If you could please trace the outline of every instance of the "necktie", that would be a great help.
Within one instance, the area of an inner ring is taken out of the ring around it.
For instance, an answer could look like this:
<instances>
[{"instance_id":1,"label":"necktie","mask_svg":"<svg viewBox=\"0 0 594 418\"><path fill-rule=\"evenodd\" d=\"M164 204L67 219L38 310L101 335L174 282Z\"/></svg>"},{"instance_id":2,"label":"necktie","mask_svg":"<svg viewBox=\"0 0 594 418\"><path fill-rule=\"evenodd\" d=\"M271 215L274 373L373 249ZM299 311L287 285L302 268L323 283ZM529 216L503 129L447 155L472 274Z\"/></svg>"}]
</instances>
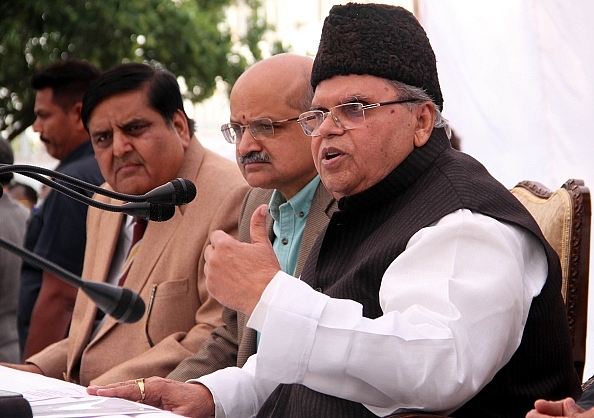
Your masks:
<instances>
[{"instance_id":1,"label":"necktie","mask_svg":"<svg viewBox=\"0 0 594 418\"><path fill-rule=\"evenodd\" d=\"M142 218L136 217L134 226L133 231L132 240L128 252L126 260L122 269L122 273L118 281L118 285L121 286L123 285L126 279L128 273L140 246L140 242L145 231L147 225L147 221Z\"/></svg>"}]
</instances>

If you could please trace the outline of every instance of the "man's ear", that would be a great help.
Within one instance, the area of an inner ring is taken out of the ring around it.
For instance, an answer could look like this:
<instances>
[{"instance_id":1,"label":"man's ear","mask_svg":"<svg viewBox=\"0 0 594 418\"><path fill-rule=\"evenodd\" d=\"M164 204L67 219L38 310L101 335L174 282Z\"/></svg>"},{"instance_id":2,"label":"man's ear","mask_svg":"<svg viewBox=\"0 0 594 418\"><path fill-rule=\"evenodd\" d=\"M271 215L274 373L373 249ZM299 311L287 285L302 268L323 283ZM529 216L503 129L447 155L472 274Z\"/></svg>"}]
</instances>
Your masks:
<instances>
[{"instance_id":1,"label":"man's ear","mask_svg":"<svg viewBox=\"0 0 594 418\"><path fill-rule=\"evenodd\" d=\"M82 108L82 102L77 102L72 106L68 112L81 131L84 131L86 134L86 130L83 123L81 114Z\"/></svg>"},{"instance_id":2,"label":"man's ear","mask_svg":"<svg viewBox=\"0 0 594 418\"><path fill-rule=\"evenodd\" d=\"M182 143L185 149L189 145L192 135L189 130L188 122L183 112L179 108L174 115L172 122L174 131L175 130L182 140Z\"/></svg>"},{"instance_id":3,"label":"man's ear","mask_svg":"<svg viewBox=\"0 0 594 418\"><path fill-rule=\"evenodd\" d=\"M433 129L435 118L435 105L428 101L416 106L414 110L417 118L417 125L415 131L414 143L415 147L421 147L425 145L431 134Z\"/></svg>"},{"instance_id":4,"label":"man's ear","mask_svg":"<svg viewBox=\"0 0 594 418\"><path fill-rule=\"evenodd\" d=\"M70 109L70 111L74 116L77 120L80 119L81 119L82 103L83 102L76 102Z\"/></svg>"}]
</instances>

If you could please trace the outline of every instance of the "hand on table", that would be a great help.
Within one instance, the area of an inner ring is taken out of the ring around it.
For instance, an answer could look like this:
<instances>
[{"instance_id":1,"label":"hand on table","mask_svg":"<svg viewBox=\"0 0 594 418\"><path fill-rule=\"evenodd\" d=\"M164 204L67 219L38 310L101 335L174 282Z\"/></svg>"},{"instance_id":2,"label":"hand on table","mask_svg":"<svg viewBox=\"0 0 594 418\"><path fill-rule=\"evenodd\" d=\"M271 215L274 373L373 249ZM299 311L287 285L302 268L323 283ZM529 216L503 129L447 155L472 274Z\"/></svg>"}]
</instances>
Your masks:
<instances>
[{"instance_id":1,"label":"hand on table","mask_svg":"<svg viewBox=\"0 0 594 418\"><path fill-rule=\"evenodd\" d=\"M215 410L214 402L210 391L201 384L179 382L159 377L151 377L151 378L132 380L101 386L87 386L87 393L92 395L121 398L142 403L191 418L204 418L214 416ZM142 400L141 384L144 390L144 400Z\"/></svg>"}]
</instances>

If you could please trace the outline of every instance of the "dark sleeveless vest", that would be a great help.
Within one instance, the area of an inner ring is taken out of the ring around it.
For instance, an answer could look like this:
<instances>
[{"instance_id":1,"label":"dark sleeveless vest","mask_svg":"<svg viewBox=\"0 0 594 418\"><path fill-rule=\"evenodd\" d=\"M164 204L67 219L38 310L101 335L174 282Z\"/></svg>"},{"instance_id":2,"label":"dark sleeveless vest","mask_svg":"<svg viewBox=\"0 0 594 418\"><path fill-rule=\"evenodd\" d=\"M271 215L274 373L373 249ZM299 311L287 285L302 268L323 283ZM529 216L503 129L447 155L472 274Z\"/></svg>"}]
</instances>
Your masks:
<instances>
[{"instance_id":1,"label":"dark sleeveless vest","mask_svg":"<svg viewBox=\"0 0 594 418\"><path fill-rule=\"evenodd\" d=\"M412 235L455 210L463 208L527 229L542 241L547 254L549 275L540 295L533 300L520 346L510 360L481 391L450 416L457 417L524 417L537 398L558 399L568 396L580 397L580 385L573 364L570 337L564 306L560 291L561 281L560 263L556 253L545 240L537 224L519 201L502 185L491 176L482 165L469 156L452 150L443 129L435 129L427 145L416 149L391 173L379 183L359 194L342 198L339 202L339 211L334 214L326 230L315 243L300 278L312 287L334 298L352 299L362 304L364 317L375 318L383 315L378 301L381 279L388 266L405 248ZM361 404L319 393L299 384L278 386L261 408L258 417L356 417L375 416Z\"/></svg>"}]
</instances>

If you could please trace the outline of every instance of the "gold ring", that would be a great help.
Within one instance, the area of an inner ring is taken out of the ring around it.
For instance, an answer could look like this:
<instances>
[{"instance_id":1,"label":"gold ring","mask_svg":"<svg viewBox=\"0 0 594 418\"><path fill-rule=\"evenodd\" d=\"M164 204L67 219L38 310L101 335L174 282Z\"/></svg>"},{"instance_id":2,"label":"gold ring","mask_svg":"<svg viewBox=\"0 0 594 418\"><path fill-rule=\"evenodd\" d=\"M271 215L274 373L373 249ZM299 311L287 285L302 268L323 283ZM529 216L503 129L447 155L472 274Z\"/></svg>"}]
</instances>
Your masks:
<instances>
[{"instance_id":1,"label":"gold ring","mask_svg":"<svg viewBox=\"0 0 594 418\"><path fill-rule=\"evenodd\" d=\"M141 396L140 402L142 403L145 399L146 395L145 390L145 380L144 378L140 378L135 380L136 383L139 388Z\"/></svg>"}]
</instances>

